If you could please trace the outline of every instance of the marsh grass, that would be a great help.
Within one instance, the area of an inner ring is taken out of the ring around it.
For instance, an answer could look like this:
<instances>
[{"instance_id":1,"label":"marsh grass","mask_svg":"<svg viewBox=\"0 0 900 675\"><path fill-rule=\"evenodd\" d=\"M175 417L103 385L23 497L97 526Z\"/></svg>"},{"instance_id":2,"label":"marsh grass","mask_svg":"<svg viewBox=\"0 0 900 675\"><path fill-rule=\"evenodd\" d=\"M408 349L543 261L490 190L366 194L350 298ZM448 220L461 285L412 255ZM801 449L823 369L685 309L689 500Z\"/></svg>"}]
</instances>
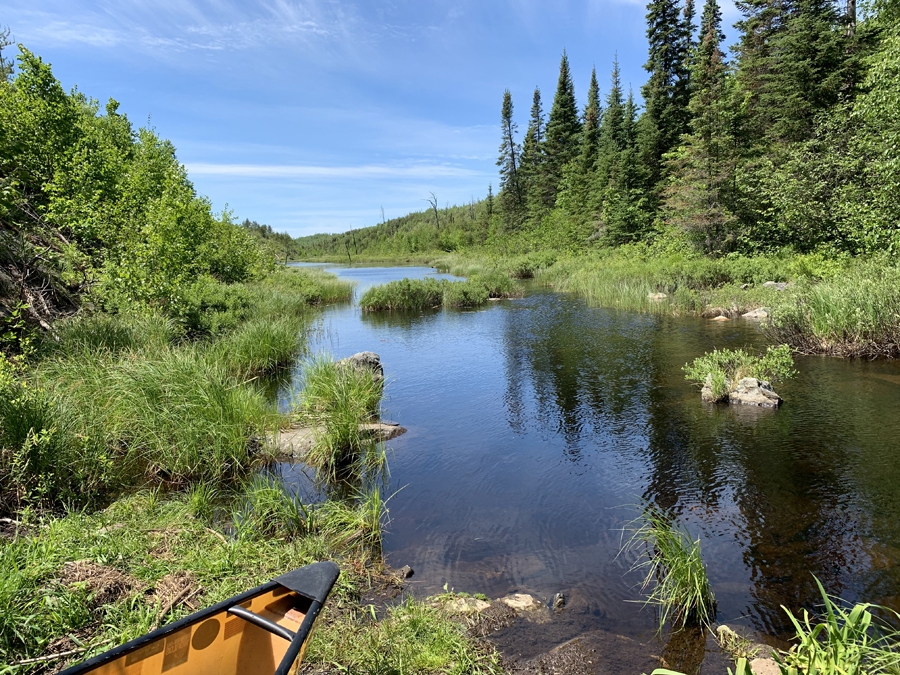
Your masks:
<instances>
[{"instance_id":1,"label":"marsh grass","mask_svg":"<svg viewBox=\"0 0 900 675\"><path fill-rule=\"evenodd\" d=\"M764 355L756 355L742 349L732 350L725 349L709 352L683 367L687 379L700 386L709 384L714 400L726 399L732 386L745 377L752 377L772 383L776 383L796 376L790 347L786 344L776 347L768 347Z\"/></svg>"},{"instance_id":2,"label":"marsh grass","mask_svg":"<svg viewBox=\"0 0 900 675\"><path fill-rule=\"evenodd\" d=\"M443 303L444 291L444 284L440 280L431 277L423 279L403 279L372 287L365 292L358 302L363 311L388 311L395 310L418 311L438 307Z\"/></svg>"},{"instance_id":3,"label":"marsh grass","mask_svg":"<svg viewBox=\"0 0 900 675\"><path fill-rule=\"evenodd\" d=\"M900 267L869 262L857 266L842 276L815 284L807 284L793 302L781 305L773 315L769 331L772 339L790 344L797 352L811 354L826 354L854 357L900 357Z\"/></svg>"},{"instance_id":4,"label":"marsh grass","mask_svg":"<svg viewBox=\"0 0 900 675\"><path fill-rule=\"evenodd\" d=\"M783 675L837 675L856 675L900 672L900 634L876 615L886 616L896 623L900 615L887 608L867 603L859 603L851 607L828 595L817 578L816 580L822 599L823 612L813 618L805 609L799 618L784 607L796 631L795 644L790 650L781 654L778 660Z\"/></svg>"},{"instance_id":5,"label":"marsh grass","mask_svg":"<svg viewBox=\"0 0 900 675\"><path fill-rule=\"evenodd\" d=\"M389 608L384 617L378 617L373 610L358 610L347 614L318 632L309 649L306 663L333 667L339 663L341 671L368 675L383 675L441 673L484 675L503 672L498 654L486 644L474 641L466 635L466 627L427 602L410 597L403 602Z\"/></svg>"},{"instance_id":6,"label":"marsh grass","mask_svg":"<svg viewBox=\"0 0 900 675\"><path fill-rule=\"evenodd\" d=\"M676 524L673 516L655 504L644 504L641 516L627 527L632 535L622 550L642 547L644 556L633 567L644 574L642 589L647 595L645 603L658 607L659 631L669 622L676 629L692 626L708 627L715 618L716 603L702 558L699 539L694 540L683 526Z\"/></svg>"},{"instance_id":7,"label":"marsh grass","mask_svg":"<svg viewBox=\"0 0 900 675\"><path fill-rule=\"evenodd\" d=\"M298 391L294 392L294 413L301 422L315 429L315 444L305 457L305 462L329 477L336 477L350 464L361 464L368 467L374 467L384 462L384 450L359 425L377 418L384 387L383 381L377 380L371 371L340 363L327 356L320 355L308 359L302 367L303 375Z\"/></svg>"},{"instance_id":8,"label":"marsh grass","mask_svg":"<svg viewBox=\"0 0 900 675\"><path fill-rule=\"evenodd\" d=\"M227 365L230 371L242 378L246 378L273 373L293 362L305 346L305 336L303 332L305 321L294 316L283 316L278 318L252 319L242 324L215 344L213 349L215 356Z\"/></svg>"},{"instance_id":9,"label":"marsh grass","mask_svg":"<svg viewBox=\"0 0 900 675\"><path fill-rule=\"evenodd\" d=\"M423 279L403 279L372 287L360 298L359 305L365 311L390 311L394 310L419 311L441 307L465 308L480 306L492 298L522 297L521 289L512 282L509 277L499 272L478 267L478 273L473 273L470 279L463 281L438 280L430 277Z\"/></svg>"}]
</instances>

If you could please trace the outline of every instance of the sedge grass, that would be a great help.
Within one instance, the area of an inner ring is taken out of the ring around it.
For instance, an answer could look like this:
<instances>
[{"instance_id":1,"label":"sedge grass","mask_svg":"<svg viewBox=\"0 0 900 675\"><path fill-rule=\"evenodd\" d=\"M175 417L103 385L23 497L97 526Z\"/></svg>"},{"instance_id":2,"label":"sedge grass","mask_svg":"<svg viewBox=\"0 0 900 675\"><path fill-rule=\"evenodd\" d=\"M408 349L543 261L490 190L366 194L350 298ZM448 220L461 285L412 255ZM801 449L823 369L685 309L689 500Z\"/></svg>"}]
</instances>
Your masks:
<instances>
[{"instance_id":1,"label":"sedge grass","mask_svg":"<svg viewBox=\"0 0 900 675\"><path fill-rule=\"evenodd\" d=\"M709 627L715 617L716 603L702 558L699 538L695 541L685 528L676 523L673 516L654 504L645 504L640 517L630 525L631 536L624 548L631 549L640 546L644 555L635 565L635 569L642 571L644 575L642 590L646 592L645 603L658 607L658 620L660 632L668 622L676 629L692 626Z\"/></svg>"},{"instance_id":2,"label":"sedge grass","mask_svg":"<svg viewBox=\"0 0 900 675\"><path fill-rule=\"evenodd\" d=\"M433 278L419 279L403 279L372 287L360 298L359 305L365 311L420 311L441 306L457 308L477 307L487 302L489 298L521 297L522 292L506 275L499 272L478 267L478 272L472 274L470 279L463 281L438 280Z\"/></svg>"},{"instance_id":3,"label":"sedge grass","mask_svg":"<svg viewBox=\"0 0 900 675\"><path fill-rule=\"evenodd\" d=\"M360 425L377 417L383 390L383 381L376 378L372 371L337 362L328 356L320 355L307 360L303 367L303 375L299 390L294 395L294 408L296 417L314 429L315 443L305 456L306 463L331 477L336 477L342 468L356 460L366 464L383 460L383 453L367 432L361 429Z\"/></svg>"}]
</instances>

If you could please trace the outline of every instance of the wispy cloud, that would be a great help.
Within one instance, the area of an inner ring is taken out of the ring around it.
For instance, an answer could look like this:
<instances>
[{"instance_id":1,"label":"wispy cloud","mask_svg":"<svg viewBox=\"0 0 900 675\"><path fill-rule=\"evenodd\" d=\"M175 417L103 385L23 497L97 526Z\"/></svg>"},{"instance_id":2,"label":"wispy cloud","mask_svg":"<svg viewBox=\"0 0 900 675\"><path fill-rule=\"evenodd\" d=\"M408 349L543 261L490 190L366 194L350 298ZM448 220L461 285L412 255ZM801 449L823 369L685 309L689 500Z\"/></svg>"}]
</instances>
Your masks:
<instances>
[{"instance_id":1,"label":"wispy cloud","mask_svg":"<svg viewBox=\"0 0 900 675\"><path fill-rule=\"evenodd\" d=\"M205 163L189 163L185 165L190 174L247 177L286 178L415 178L464 177L480 176L481 172L464 168L442 165L384 166L375 165L330 167L326 166L231 164Z\"/></svg>"}]
</instances>

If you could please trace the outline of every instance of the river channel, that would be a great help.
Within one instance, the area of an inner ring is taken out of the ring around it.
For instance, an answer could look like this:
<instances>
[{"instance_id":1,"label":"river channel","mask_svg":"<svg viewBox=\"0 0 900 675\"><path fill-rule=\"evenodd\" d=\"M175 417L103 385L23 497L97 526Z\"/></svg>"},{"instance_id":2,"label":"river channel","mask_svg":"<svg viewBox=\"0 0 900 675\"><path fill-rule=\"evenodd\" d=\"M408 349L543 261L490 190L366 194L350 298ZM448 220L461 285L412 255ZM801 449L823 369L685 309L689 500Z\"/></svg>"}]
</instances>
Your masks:
<instances>
[{"instance_id":1,"label":"river channel","mask_svg":"<svg viewBox=\"0 0 900 675\"><path fill-rule=\"evenodd\" d=\"M474 311L439 310L425 313L362 313L355 301L324 308L312 347L340 358L366 349L380 354L388 382L383 414L409 430L388 444L390 515L383 542L388 563L413 567L416 592L433 593L448 588L495 597L522 591L547 599L560 590L570 599L554 639L593 629L646 637L655 631L654 611L640 605L639 574L630 570L634 557L620 554L623 528L639 513L635 505L646 499L675 512L700 542L718 604L717 620L778 641L792 633L782 606L815 609L818 597L813 574L832 593L850 601L862 600L900 607L900 363L797 357L798 378L777 387L786 404L779 410L704 405L681 371L685 363L713 348L762 347L765 343L756 323L740 320L719 323L692 317L655 316L593 307L580 298L530 284L526 298L493 302ZM428 267L328 267L342 278L357 282L355 298L372 284L434 274ZM279 468L287 484L302 484L302 467L284 464Z\"/></svg>"}]
</instances>

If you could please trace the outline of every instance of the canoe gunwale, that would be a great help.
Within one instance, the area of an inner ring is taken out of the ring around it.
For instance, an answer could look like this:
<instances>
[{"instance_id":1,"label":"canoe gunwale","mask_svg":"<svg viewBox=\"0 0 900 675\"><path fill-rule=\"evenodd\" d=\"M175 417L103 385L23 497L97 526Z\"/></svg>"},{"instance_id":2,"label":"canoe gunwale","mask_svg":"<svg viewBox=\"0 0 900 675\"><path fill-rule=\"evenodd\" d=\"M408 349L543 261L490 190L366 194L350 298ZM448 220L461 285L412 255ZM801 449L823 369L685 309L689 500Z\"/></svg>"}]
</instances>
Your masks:
<instances>
[{"instance_id":1,"label":"canoe gunwale","mask_svg":"<svg viewBox=\"0 0 900 675\"><path fill-rule=\"evenodd\" d=\"M321 609L339 574L339 568L334 562L326 561L299 568L185 617L80 663L61 671L58 675L81 675L138 649L185 628L202 622L214 615L226 612L231 608L264 593L271 592L281 587L310 599L311 604L284 657L273 675L286 675L302 648ZM306 576L313 587L303 591L300 584Z\"/></svg>"}]
</instances>

